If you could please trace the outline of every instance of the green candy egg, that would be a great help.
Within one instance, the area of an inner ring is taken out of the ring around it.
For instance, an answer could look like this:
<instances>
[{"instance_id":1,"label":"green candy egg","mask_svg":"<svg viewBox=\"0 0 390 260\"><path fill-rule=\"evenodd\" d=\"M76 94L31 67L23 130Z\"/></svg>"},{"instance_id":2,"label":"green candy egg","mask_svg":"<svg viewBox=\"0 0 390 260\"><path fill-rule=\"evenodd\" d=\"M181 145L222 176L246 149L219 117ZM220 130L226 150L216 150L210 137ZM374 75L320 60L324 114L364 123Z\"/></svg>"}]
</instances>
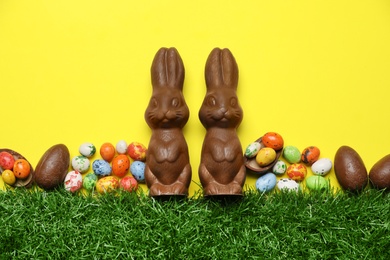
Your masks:
<instances>
[{"instance_id":1,"label":"green candy egg","mask_svg":"<svg viewBox=\"0 0 390 260\"><path fill-rule=\"evenodd\" d=\"M98 179L97 176L93 173L87 173L89 174L85 175L83 182L83 186L85 189L90 191L91 190L95 188Z\"/></svg>"},{"instance_id":2,"label":"green candy egg","mask_svg":"<svg viewBox=\"0 0 390 260\"><path fill-rule=\"evenodd\" d=\"M301 154L298 148L294 146L286 146L283 151L283 156L286 160L287 162L292 163L296 163L300 162L301 156Z\"/></svg>"},{"instance_id":3,"label":"green candy egg","mask_svg":"<svg viewBox=\"0 0 390 260\"><path fill-rule=\"evenodd\" d=\"M306 186L311 190L324 190L329 188L329 183L324 177L316 175L315 175L307 178L306 179Z\"/></svg>"}]
</instances>

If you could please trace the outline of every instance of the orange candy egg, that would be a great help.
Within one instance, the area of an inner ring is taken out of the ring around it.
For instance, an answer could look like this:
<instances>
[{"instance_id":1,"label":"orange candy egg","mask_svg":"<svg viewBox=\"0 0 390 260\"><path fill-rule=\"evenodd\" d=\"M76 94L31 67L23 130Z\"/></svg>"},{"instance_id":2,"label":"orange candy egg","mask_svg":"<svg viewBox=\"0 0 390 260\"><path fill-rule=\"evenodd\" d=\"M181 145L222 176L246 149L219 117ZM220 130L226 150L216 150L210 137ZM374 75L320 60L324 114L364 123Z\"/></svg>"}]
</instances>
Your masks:
<instances>
[{"instance_id":1,"label":"orange candy egg","mask_svg":"<svg viewBox=\"0 0 390 260\"><path fill-rule=\"evenodd\" d=\"M262 138L262 143L267 147L273 148L276 151L283 149L284 141L282 137L282 136L275 132L267 132Z\"/></svg>"},{"instance_id":2,"label":"orange candy egg","mask_svg":"<svg viewBox=\"0 0 390 260\"><path fill-rule=\"evenodd\" d=\"M115 176L119 177L123 177L124 176L129 172L130 164L130 160L128 156L123 154L121 154L117 156L112 160L112 172Z\"/></svg>"},{"instance_id":3,"label":"orange candy egg","mask_svg":"<svg viewBox=\"0 0 390 260\"><path fill-rule=\"evenodd\" d=\"M113 160L116 151L114 146L110 143L104 143L100 148L100 154L103 159L108 162L111 162Z\"/></svg>"},{"instance_id":4,"label":"orange candy egg","mask_svg":"<svg viewBox=\"0 0 390 260\"><path fill-rule=\"evenodd\" d=\"M301 161L306 164L310 166L311 165L318 160L320 155L320 151L318 147L314 146L309 146L302 151L301 157Z\"/></svg>"},{"instance_id":5,"label":"orange candy egg","mask_svg":"<svg viewBox=\"0 0 390 260\"><path fill-rule=\"evenodd\" d=\"M23 159L19 159L15 161L14 165L13 170L15 177L19 179L23 179L27 178L30 173L31 168L29 163L25 160Z\"/></svg>"}]
</instances>

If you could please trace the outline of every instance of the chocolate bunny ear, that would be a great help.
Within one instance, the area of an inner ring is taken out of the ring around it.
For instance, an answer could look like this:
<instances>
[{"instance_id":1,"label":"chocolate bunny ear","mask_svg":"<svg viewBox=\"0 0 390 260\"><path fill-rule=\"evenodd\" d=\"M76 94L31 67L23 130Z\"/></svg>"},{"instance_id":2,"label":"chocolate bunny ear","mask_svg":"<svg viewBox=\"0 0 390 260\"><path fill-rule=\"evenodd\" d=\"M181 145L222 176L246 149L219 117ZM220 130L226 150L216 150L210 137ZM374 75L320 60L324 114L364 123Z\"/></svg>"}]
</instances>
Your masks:
<instances>
[{"instance_id":1,"label":"chocolate bunny ear","mask_svg":"<svg viewBox=\"0 0 390 260\"><path fill-rule=\"evenodd\" d=\"M184 76L185 72L183 63L181 58L178 52L175 48L163 48L165 47L159 49L154 58L151 68L151 75L153 88L167 87L176 88L182 90L184 81Z\"/></svg>"},{"instance_id":2,"label":"chocolate bunny ear","mask_svg":"<svg viewBox=\"0 0 390 260\"><path fill-rule=\"evenodd\" d=\"M234 57L229 49L214 48L209 55L206 63L205 70L205 76L207 88L227 87L236 89L238 82L238 67Z\"/></svg>"}]
</instances>

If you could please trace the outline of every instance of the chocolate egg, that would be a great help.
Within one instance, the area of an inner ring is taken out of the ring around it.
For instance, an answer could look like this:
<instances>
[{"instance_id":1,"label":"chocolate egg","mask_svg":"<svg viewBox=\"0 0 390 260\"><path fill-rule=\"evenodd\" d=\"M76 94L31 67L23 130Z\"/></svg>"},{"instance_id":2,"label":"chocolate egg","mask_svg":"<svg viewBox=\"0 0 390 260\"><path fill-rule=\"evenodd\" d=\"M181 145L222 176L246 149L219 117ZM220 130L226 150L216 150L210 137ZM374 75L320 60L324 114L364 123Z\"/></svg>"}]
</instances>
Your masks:
<instances>
[{"instance_id":1,"label":"chocolate egg","mask_svg":"<svg viewBox=\"0 0 390 260\"><path fill-rule=\"evenodd\" d=\"M334 164L334 169L336 176L339 183L342 188L348 191L355 192L362 191L366 186L368 182L368 177L366 168L363 161L358 153L352 148L348 146L341 146L337 151L335 155Z\"/></svg>"},{"instance_id":2,"label":"chocolate egg","mask_svg":"<svg viewBox=\"0 0 390 260\"><path fill-rule=\"evenodd\" d=\"M369 173L369 179L375 189L390 189L390 154L389 154L384 157L374 164Z\"/></svg>"},{"instance_id":3,"label":"chocolate egg","mask_svg":"<svg viewBox=\"0 0 390 260\"><path fill-rule=\"evenodd\" d=\"M42 188L46 190L54 189L64 182L65 178L67 174L70 163L70 156L68 148L63 144L57 144L48 149L43 155L37 165L35 171L34 180L37 185Z\"/></svg>"}]
</instances>

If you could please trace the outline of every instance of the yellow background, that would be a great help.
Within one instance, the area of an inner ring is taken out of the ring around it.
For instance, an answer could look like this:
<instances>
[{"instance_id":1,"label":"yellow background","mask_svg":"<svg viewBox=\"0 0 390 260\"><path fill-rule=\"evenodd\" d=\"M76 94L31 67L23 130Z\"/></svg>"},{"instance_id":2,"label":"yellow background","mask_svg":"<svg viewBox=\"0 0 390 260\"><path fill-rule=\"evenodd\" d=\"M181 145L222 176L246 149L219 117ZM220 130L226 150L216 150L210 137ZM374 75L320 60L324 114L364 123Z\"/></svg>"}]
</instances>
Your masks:
<instances>
[{"instance_id":1,"label":"yellow background","mask_svg":"<svg viewBox=\"0 0 390 260\"><path fill-rule=\"evenodd\" d=\"M341 145L349 145L359 153L369 170L374 163L390 152L389 98L390 92L390 0L316 0L188 1L118 1L67 0L63 1L28 1L0 0L0 75L1 121L0 148L10 148L24 155L35 167L43 153L55 143L67 144L72 156L78 155L78 146L84 142L92 142L99 148L103 142L136 141L148 144L151 131L144 120L144 113L152 91L150 80L150 66L156 51L161 47L177 47L186 68L184 94L191 114L184 131L189 147L194 180L190 188L191 193L199 189L197 171L202 143L205 132L197 115L206 90L204 80L204 65L208 55L214 47L229 48L235 57L240 71L238 94L244 113L244 120L237 131L243 147L269 131L275 131L282 135L286 145L294 145L301 150L310 145L317 145L321 151L321 157L333 159L336 151ZM248 175L246 188L253 187L257 176ZM333 186L338 187L333 171L329 174Z\"/></svg>"}]
</instances>

